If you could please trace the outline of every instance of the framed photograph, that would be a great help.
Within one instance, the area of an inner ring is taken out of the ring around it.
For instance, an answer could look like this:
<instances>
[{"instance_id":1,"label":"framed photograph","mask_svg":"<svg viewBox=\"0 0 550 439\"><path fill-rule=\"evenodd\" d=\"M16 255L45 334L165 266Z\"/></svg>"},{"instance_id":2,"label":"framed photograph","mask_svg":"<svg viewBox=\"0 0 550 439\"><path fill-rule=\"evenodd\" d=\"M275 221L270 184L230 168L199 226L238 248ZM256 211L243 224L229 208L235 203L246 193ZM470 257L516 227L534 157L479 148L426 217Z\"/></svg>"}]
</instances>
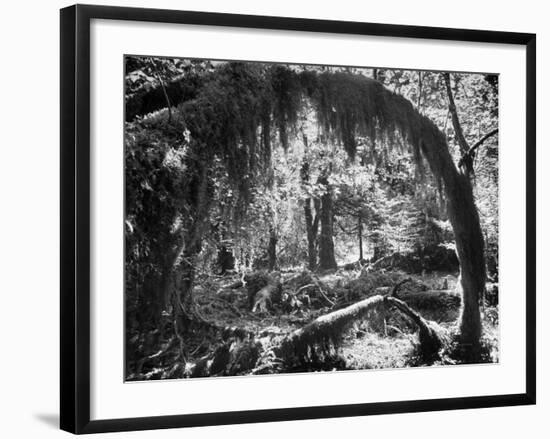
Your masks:
<instances>
[{"instance_id":1,"label":"framed photograph","mask_svg":"<svg viewBox=\"0 0 550 439\"><path fill-rule=\"evenodd\" d=\"M77 5L61 10L61 428L74 433L87 433L535 404L535 38L533 34L212 13Z\"/></svg>"}]
</instances>

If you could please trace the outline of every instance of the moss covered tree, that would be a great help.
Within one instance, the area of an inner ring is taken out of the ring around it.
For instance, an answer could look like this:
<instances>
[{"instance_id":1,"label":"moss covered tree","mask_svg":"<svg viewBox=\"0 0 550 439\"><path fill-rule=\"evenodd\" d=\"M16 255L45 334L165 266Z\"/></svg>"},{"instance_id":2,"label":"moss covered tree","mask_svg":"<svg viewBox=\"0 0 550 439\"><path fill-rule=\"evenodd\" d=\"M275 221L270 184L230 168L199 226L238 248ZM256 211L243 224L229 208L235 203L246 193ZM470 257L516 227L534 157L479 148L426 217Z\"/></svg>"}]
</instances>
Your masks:
<instances>
[{"instance_id":1,"label":"moss covered tree","mask_svg":"<svg viewBox=\"0 0 550 439\"><path fill-rule=\"evenodd\" d=\"M161 247L172 249L167 255L130 252L128 265L138 262L152 265L165 281L167 302L171 304L176 332L198 318L195 312L192 294L196 259L201 250L208 223L214 179L214 163L220 163L240 201L236 203L244 211L251 194L251 189L271 162L274 131L283 149L288 147L289 137L295 135L299 113L306 104L312 106L320 129L326 137L343 148L351 160L355 158L358 136L369 139L373 149L381 150L394 148L409 151L422 175L426 162L446 195L449 217L455 233L457 251L460 263L463 298L460 332L462 342L475 350L478 346L481 331L479 301L485 282L484 244L470 180L454 163L445 136L429 118L420 114L410 101L386 88L379 82L363 75L332 69L320 70L293 66L233 63L223 63L200 75L201 79L191 91L181 92L177 77L164 89L171 107L141 119L138 105L132 106L136 119L128 123L127 150L133 152L146 148L136 134L146 126L149 132L163 133L158 142L170 142L165 155L158 158L162 168L173 153L178 152L181 185L163 187L176 200L172 209L161 213L163 220L157 222L158 232L169 237ZM327 189L321 198L321 238L319 253L321 268L335 267L334 252L331 248L333 211L331 194L328 179L322 182ZM130 212L127 235L131 235L136 228L132 221L136 212ZM135 277L136 289L148 283L151 279ZM144 205L145 189L137 195L140 207ZM145 103L148 98L145 92L139 98ZM131 239L137 249L142 243Z\"/></svg>"}]
</instances>

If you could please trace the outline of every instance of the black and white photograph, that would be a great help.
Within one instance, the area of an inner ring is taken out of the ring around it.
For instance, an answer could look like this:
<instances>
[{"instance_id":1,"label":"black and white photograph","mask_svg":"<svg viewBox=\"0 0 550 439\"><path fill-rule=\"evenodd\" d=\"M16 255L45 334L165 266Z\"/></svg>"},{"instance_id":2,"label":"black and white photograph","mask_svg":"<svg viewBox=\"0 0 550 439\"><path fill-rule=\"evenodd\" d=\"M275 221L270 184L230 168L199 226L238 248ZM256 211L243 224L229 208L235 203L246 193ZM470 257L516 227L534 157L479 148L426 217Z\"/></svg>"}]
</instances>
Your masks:
<instances>
[{"instance_id":1,"label":"black and white photograph","mask_svg":"<svg viewBox=\"0 0 550 439\"><path fill-rule=\"evenodd\" d=\"M499 362L499 147L499 75L494 73L408 70L404 68L309 65L125 55L125 165L125 381L441 366Z\"/></svg>"},{"instance_id":2,"label":"black and white photograph","mask_svg":"<svg viewBox=\"0 0 550 439\"><path fill-rule=\"evenodd\" d=\"M260 439L365 437L413 439L540 438L548 428L550 380L544 378L550 356L549 291L550 235L545 226L550 216L550 155L544 147L550 88L547 83L550 30L543 3L464 0L444 8L439 0L376 2L317 2L237 0L95 0L85 3L30 1L8 3L3 15L3 93L2 250L2 408L1 437L55 439L71 434L170 439Z\"/></svg>"}]
</instances>

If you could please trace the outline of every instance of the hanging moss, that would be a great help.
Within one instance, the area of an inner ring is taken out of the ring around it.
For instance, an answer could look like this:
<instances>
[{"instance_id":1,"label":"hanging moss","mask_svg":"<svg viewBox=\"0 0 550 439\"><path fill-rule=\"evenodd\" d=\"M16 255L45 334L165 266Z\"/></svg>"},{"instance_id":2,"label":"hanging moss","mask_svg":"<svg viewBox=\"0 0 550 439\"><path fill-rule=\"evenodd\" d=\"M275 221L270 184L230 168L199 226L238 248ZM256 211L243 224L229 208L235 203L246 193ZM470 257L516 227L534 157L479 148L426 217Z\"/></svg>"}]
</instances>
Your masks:
<instances>
[{"instance_id":1,"label":"hanging moss","mask_svg":"<svg viewBox=\"0 0 550 439\"><path fill-rule=\"evenodd\" d=\"M374 158L383 160L387 150L408 148L412 153L420 177L424 174L422 152L429 160L438 183L443 173L432 159L438 160L438 154L448 153L444 137L430 120L419 114L408 100L388 90L379 82L359 74L345 72L302 70L284 65L267 66L263 64L243 63L229 63L221 65L209 75L194 98L181 103L177 110L182 126L189 130L195 145L195 152L206 157L216 155L223 159L231 182L246 196L257 171L265 170L271 159L273 126L278 132L279 142L286 149L306 100L312 103L320 127L326 135L341 144L352 159L357 154L358 138L369 141Z\"/></svg>"},{"instance_id":2,"label":"hanging moss","mask_svg":"<svg viewBox=\"0 0 550 439\"><path fill-rule=\"evenodd\" d=\"M370 149L374 160L384 162L389 150L406 148L412 153L419 177L424 177L423 156L429 162L439 187L444 176L453 175L454 164L450 156L444 136L428 118L419 114L408 100L388 90L379 82L359 74L340 71L301 69L290 66L247 63L225 63L206 75L193 98L179 103L169 127L164 114L150 116L144 124L154 119L174 136L179 136L184 131L189 130L192 145L191 152L198 160L207 161L216 156L222 160L230 182L242 198L242 205L246 207L255 178L270 167L273 127L277 130L281 146L286 149L302 110L308 101L313 105L320 128L326 136L340 143L352 159L356 155L359 140Z\"/></svg>"},{"instance_id":3,"label":"hanging moss","mask_svg":"<svg viewBox=\"0 0 550 439\"><path fill-rule=\"evenodd\" d=\"M269 78L274 100L273 105L273 115L274 123L278 130L281 144L285 150L288 148L289 140L289 131L294 128L303 103L302 99L303 91L303 85L300 81L300 77L292 70L288 67L283 65L276 65L269 70Z\"/></svg>"},{"instance_id":4,"label":"hanging moss","mask_svg":"<svg viewBox=\"0 0 550 439\"><path fill-rule=\"evenodd\" d=\"M421 169L422 157L426 159L438 183L443 184L449 205L449 216L455 232L458 254L461 265L464 296L461 330L464 343L475 344L479 342L480 322L478 302L480 293L484 289L485 263L483 254L483 239L469 179L458 172L448 149L445 137L432 121L417 112L411 102L387 89L380 83L364 76L347 72L300 70L294 67L247 63L228 63L220 65L205 77L200 88L192 98L179 103L173 112L161 111L136 123L142 128L167 135L158 135L167 143L182 143L185 150L184 166L189 182L183 190L169 192L190 200L180 211L192 216L191 227L185 227L193 237L191 250L199 249L209 212L209 180L214 172L214 157L223 164L229 181L238 190L241 206L245 206L262 167L271 157L272 127L278 129L281 146L286 148L302 109L309 101L315 110L320 128L328 135L342 144L350 157L355 157L359 136L369 140L372 148L380 148L382 155L392 148L407 148L411 153L417 166ZM326 334L326 346L334 344L331 334ZM208 200L201 203L193 202L193 197ZM179 248L183 245L178 242L173 247Z\"/></svg>"},{"instance_id":5,"label":"hanging moss","mask_svg":"<svg viewBox=\"0 0 550 439\"><path fill-rule=\"evenodd\" d=\"M419 122L412 116L416 113L410 102L386 89L381 83L361 75L344 72L324 72L320 74L318 90L311 95L321 127L326 131L334 134L343 145L348 154L353 158L357 149L357 143L356 139L360 136L369 138L374 146L377 140L383 142L387 148L403 147L405 141L411 145L416 158L420 158L417 142L415 136L415 126Z\"/></svg>"},{"instance_id":6,"label":"hanging moss","mask_svg":"<svg viewBox=\"0 0 550 439\"><path fill-rule=\"evenodd\" d=\"M195 149L207 159L215 155L223 159L230 180L246 198L249 192L253 175L260 163L270 157L269 128L266 123L270 114L267 97L269 84L265 82L261 66L241 63L230 63L219 67L211 81L204 85L197 98L183 103L178 108L179 113L183 115L186 127L196 145ZM258 133L262 125L264 129L263 141L259 142Z\"/></svg>"}]
</instances>

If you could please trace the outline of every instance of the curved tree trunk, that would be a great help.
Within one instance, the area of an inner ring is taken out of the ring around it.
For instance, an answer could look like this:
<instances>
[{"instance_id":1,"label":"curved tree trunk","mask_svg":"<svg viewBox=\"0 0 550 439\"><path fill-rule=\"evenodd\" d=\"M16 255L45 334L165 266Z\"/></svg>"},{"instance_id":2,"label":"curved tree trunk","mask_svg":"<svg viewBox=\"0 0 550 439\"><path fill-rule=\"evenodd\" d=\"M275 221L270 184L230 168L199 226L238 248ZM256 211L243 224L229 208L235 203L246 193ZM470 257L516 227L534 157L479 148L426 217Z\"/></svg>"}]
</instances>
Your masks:
<instances>
[{"instance_id":1,"label":"curved tree trunk","mask_svg":"<svg viewBox=\"0 0 550 439\"><path fill-rule=\"evenodd\" d=\"M425 137L420 143L421 148L435 176L444 182L444 189L447 196L447 205L449 216L454 232L458 257L460 264L463 305L460 321L460 338L462 343L471 346L473 355L478 351L481 332L481 323L479 301L484 291L486 271L484 253L484 244L478 212L475 203L471 183L468 176L458 172L445 142L434 140L442 136L434 125L430 130L426 130L422 133Z\"/></svg>"},{"instance_id":2,"label":"curved tree trunk","mask_svg":"<svg viewBox=\"0 0 550 439\"><path fill-rule=\"evenodd\" d=\"M446 331L434 322L427 321L417 312L412 309L404 302L394 297L377 295L355 303L345 308L320 316L305 326L292 332L285 337L275 349L278 357L291 364L297 362L307 361L313 357L327 353L340 344L340 340L347 329L355 322L365 319L370 311L377 309L381 312L387 304L393 305L402 313L411 319L419 327L420 352L427 361L437 358L439 350L445 345L447 340Z\"/></svg>"},{"instance_id":3,"label":"curved tree trunk","mask_svg":"<svg viewBox=\"0 0 550 439\"><path fill-rule=\"evenodd\" d=\"M448 209L455 236L457 251L460 264L461 278L461 284L463 292L463 306L460 324L461 341L472 346L475 352L479 346L479 341L481 334L481 324L479 302L484 293L486 272L485 270L484 243L477 210L474 201L471 185L469 179L466 175L457 175L456 180L456 186L447 191L449 198ZM448 192L452 192L452 197Z\"/></svg>"}]
</instances>

